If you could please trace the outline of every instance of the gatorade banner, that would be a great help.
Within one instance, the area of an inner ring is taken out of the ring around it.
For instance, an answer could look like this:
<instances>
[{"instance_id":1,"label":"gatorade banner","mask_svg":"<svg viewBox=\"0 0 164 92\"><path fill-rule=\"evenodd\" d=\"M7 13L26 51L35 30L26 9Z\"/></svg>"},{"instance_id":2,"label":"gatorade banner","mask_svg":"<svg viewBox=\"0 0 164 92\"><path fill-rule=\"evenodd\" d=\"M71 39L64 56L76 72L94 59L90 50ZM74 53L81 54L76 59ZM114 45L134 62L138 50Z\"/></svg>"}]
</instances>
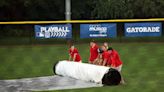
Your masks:
<instances>
[{"instance_id":1,"label":"gatorade banner","mask_svg":"<svg viewBox=\"0 0 164 92\"><path fill-rule=\"evenodd\" d=\"M125 29L125 36L128 37L139 37L150 36L154 36L152 37L157 36L161 36L162 31L162 27L161 23L125 23L124 27Z\"/></svg>"},{"instance_id":2,"label":"gatorade banner","mask_svg":"<svg viewBox=\"0 0 164 92\"><path fill-rule=\"evenodd\" d=\"M72 25L70 24L65 24L61 25L49 25L43 26L39 25L35 25L35 37L38 38L72 38Z\"/></svg>"},{"instance_id":3,"label":"gatorade banner","mask_svg":"<svg viewBox=\"0 0 164 92\"><path fill-rule=\"evenodd\" d=\"M114 23L106 23L102 24L81 24L80 27L80 38L105 38L116 37L117 35L116 28L116 24Z\"/></svg>"}]
</instances>

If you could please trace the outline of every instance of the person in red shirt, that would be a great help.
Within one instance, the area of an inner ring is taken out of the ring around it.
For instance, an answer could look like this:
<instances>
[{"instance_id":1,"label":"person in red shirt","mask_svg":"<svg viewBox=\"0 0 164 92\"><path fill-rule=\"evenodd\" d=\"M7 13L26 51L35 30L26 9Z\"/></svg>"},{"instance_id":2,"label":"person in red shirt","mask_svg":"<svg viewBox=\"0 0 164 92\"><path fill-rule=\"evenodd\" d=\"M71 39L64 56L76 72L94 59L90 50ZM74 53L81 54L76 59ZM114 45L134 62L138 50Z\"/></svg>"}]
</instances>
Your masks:
<instances>
[{"instance_id":1,"label":"person in red shirt","mask_svg":"<svg viewBox=\"0 0 164 92\"><path fill-rule=\"evenodd\" d=\"M78 50L73 46L75 45L71 45L70 49L69 50L69 61L71 61L71 60L75 62L81 62L81 58L79 52L78 54Z\"/></svg>"},{"instance_id":2,"label":"person in red shirt","mask_svg":"<svg viewBox=\"0 0 164 92\"><path fill-rule=\"evenodd\" d=\"M90 44L90 52L89 63L94 64L95 59L98 57L98 45L93 41L91 41Z\"/></svg>"},{"instance_id":3,"label":"person in red shirt","mask_svg":"<svg viewBox=\"0 0 164 92\"><path fill-rule=\"evenodd\" d=\"M103 51L102 56L102 64L103 66L107 66L108 62L110 58L110 53L108 53L107 48L104 46L101 47Z\"/></svg>"},{"instance_id":4,"label":"person in red shirt","mask_svg":"<svg viewBox=\"0 0 164 92\"><path fill-rule=\"evenodd\" d=\"M108 62L108 67L110 64L111 67L119 71L120 73L121 71L123 62L122 64L122 62L117 51L110 47L108 50L109 55L110 53L110 58Z\"/></svg>"},{"instance_id":5,"label":"person in red shirt","mask_svg":"<svg viewBox=\"0 0 164 92\"><path fill-rule=\"evenodd\" d=\"M110 66L110 67L115 69L119 71L121 75L121 71L123 63L122 62L117 51L110 47L109 49L108 47L108 52L110 55L109 61L108 62L108 66ZM121 77L121 82L119 83L124 84L125 84L125 82L122 76Z\"/></svg>"}]
</instances>

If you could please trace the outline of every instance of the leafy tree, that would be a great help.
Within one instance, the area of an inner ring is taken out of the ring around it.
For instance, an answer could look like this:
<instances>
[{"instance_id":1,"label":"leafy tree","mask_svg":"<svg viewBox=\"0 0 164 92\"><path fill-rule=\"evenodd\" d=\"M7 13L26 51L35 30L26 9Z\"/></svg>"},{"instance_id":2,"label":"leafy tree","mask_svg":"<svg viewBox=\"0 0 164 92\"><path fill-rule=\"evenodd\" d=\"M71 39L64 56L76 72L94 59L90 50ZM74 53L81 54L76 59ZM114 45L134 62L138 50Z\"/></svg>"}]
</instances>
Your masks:
<instances>
[{"instance_id":1,"label":"leafy tree","mask_svg":"<svg viewBox=\"0 0 164 92\"><path fill-rule=\"evenodd\" d=\"M107 19L124 18L145 18L158 17L162 17L164 14L162 11L164 8L164 1L162 0L96 0L94 1L95 7L92 13L92 17L95 17L101 19Z\"/></svg>"},{"instance_id":2,"label":"leafy tree","mask_svg":"<svg viewBox=\"0 0 164 92\"><path fill-rule=\"evenodd\" d=\"M164 11L163 13L164 7L164 0L71 0L72 4L72 19L111 19L130 18L146 18L159 17L163 17L164 15ZM0 6L0 12L1 10L0 17L0 21L15 21L20 20L18 21L27 20L64 20L65 18L65 0L0 0L1 1Z\"/></svg>"}]
</instances>

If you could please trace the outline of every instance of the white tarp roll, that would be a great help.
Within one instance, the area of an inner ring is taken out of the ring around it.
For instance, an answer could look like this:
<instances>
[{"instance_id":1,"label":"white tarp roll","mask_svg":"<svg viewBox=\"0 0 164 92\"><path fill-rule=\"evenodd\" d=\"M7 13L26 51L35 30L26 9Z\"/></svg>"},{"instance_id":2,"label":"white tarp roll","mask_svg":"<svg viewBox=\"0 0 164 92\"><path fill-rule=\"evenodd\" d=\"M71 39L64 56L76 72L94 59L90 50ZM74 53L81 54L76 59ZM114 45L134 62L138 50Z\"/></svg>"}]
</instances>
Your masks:
<instances>
[{"instance_id":1,"label":"white tarp roll","mask_svg":"<svg viewBox=\"0 0 164 92\"><path fill-rule=\"evenodd\" d=\"M90 64L76 62L68 61L60 61L56 64L55 68L55 72L58 76L59 75L70 77L77 79L83 80L85 81L89 81L97 83L102 83L102 80L105 74L107 74L109 71L110 67L101 66Z\"/></svg>"}]
</instances>

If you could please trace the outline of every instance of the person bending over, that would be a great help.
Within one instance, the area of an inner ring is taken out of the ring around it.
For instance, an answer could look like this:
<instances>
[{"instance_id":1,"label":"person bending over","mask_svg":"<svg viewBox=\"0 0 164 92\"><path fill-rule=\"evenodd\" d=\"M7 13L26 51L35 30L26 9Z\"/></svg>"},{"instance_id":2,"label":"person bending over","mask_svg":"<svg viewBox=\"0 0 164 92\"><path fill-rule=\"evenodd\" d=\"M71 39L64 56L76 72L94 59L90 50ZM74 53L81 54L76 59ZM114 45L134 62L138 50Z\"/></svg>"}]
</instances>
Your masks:
<instances>
[{"instance_id":1,"label":"person bending over","mask_svg":"<svg viewBox=\"0 0 164 92\"><path fill-rule=\"evenodd\" d=\"M90 53L89 62L90 64L94 64L95 59L98 57L98 45L93 41L91 41L90 44Z\"/></svg>"},{"instance_id":2,"label":"person bending over","mask_svg":"<svg viewBox=\"0 0 164 92\"><path fill-rule=\"evenodd\" d=\"M109 60L110 58L110 53L108 53L108 51L106 47L104 46L101 47L103 51L102 56L102 66L107 66L109 61L111 60Z\"/></svg>"},{"instance_id":3,"label":"person bending over","mask_svg":"<svg viewBox=\"0 0 164 92\"><path fill-rule=\"evenodd\" d=\"M102 65L102 64L103 58L102 60L102 55L104 51L100 48L98 48L98 56L94 61L93 63L97 65Z\"/></svg>"},{"instance_id":4,"label":"person bending over","mask_svg":"<svg viewBox=\"0 0 164 92\"><path fill-rule=\"evenodd\" d=\"M109 66L119 71L120 73L122 68L122 64L123 64L117 51L110 47L109 49L108 47L108 52L110 55L110 60L109 58L110 62L108 65Z\"/></svg>"},{"instance_id":5,"label":"person bending over","mask_svg":"<svg viewBox=\"0 0 164 92\"><path fill-rule=\"evenodd\" d=\"M69 50L69 61L80 62L81 62L81 57L79 53L78 54L78 49L73 46L75 45L71 45L70 49Z\"/></svg>"},{"instance_id":6,"label":"person bending over","mask_svg":"<svg viewBox=\"0 0 164 92\"><path fill-rule=\"evenodd\" d=\"M109 49L108 47L108 53L110 54L109 57L110 55L108 66L110 66L110 67L115 69L119 71L121 75L122 66L123 64L117 51L110 47ZM119 83L124 84L125 84L125 82L122 76L121 78L121 82Z\"/></svg>"}]
</instances>

